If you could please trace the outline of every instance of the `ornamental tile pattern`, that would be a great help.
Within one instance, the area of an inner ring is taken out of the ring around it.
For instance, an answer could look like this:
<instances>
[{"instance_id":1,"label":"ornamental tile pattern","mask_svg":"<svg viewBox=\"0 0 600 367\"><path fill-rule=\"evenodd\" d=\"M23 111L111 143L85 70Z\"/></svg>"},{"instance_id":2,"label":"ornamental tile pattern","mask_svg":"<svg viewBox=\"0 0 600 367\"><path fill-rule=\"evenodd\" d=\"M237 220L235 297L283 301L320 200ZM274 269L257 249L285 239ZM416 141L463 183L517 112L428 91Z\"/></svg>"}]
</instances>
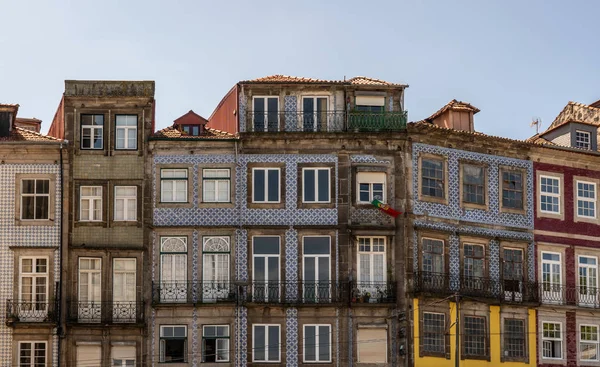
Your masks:
<instances>
[{"instance_id":1,"label":"ornamental tile pattern","mask_svg":"<svg viewBox=\"0 0 600 367\"><path fill-rule=\"evenodd\" d=\"M199 235L197 230L194 230L192 236L192 281L197 282L199 279L198 271L199 263ZM196 287L192 287L192 296L193 302L197 302L200 296L197 292ZM194 312L196 311L194 308Z\"/></svg>"},{"instance_id":2,"label":"ornamental tile pattern","mask_svg":"<svg viewBox=\"0 0 600 367\"><path fill-rule=\"evenodd\" d=\"M244 281L248 281L248 243L247 230L241 229L236 229L236 238L235 242L236 246L235 256L236 262L235 260L236 278L239 280Z\"/></svg>"},{"instance_id":3,"label":"ornamental tile pattern","mask_svg":"<svg viewBox=\"0 0 600 367\"><path fill-rule=\"evenodd\" d=\"M297 117L296 113L297 109L297 96L284 96L285 120L285 131L295 131L299 129L296 125L297 121Z\"/></svg>"},{"instance_id":4,"label":"ornamental tile pattern","mask_svg":"<svg viewBox=\"0 0 600 367\"><path fill-rule=\"evenodd\" d=\"M460 239L456 234L452 233L449 237L449 266L450 284L450 288L455 291L458 290L460 275Z\"/></svg>"},{"instance_id":5,"label":"ornamental tile pattern","mask_svg":"<svg viewBox=\"0 0 600 367\"><path fill-rule=\"evenodd\" d=\"M239 131L241 132L245 132L246 130L246 120L247 98L244 93L240 93L239 96L239 100L238 104L239 108Z\"/></svg>"},{"instance_id":6,"label":"ornamental tile pattern","mask_svg":"<svg viewBox=\"0 0 600 367\"><path fill-rule=\"evenodd\" d=\"M197 309L198 308L194 307L192 315L192 327L191 325L192 331L192 366L198 366L199 358L198 358L200 353L199 350L199 337L198 328L199 330L198 321L198 314Z\"/></svg>"},{"instance_id":7,"label":"ornamental tile pattern","mask_svg":"<svg viewBox=\"0 0 600 367\"><path fill-rule=\"evenodd\" d=\"M489 241L489 276L491 280L496 281L500 281L500 259L499 255L500 251L499 242L498 240L493 239Z\"/></svg>"},{"instance_id":8,"label":"ornamental tile pattern","mask_svg":"<svg viewBox=\"0 0 600 367\"><path fill-rule=\"evenodd\" d=\"M247 364L247 356L248 350L247 346L248 340L247 310L248 308L242 307L236 307L236 321L237 327L236 331L237 349L238 354L235 363L235 367L245 367Z\"/></svg>"},{"instance_id":9,"label":"ornamental tile pattern","mask_svg":"<svg viewBox=\"0 0 600 367\"><path fill-rule=\"evenodd\" d=\"M298 315L298 310L295 308L287 308L286 311L286 327L285 332L286 344L286 366L293 367L297 367L299 358L298 351L298 340L299 336Z\"/></svg>"},{"instance_id":10,"label":"ornamental tile pattern","mask_svg":"<svg viewBox=\"0 0 600 367\"><path fill-rule=\"evenodd\" d=\"M423 201L419 201L418 184L419 174L413 174L413 195L414 205L413 212L418 215L427 215L435 217L447 218L473 222L506 226L525 229L533 229L533 205L528 205L526 215L500 212L498 188L499 188L499 170L500 166L512 167L526 170L526 203L533 204L533 165L531 161L478 153L417 143L413 143L412 171L418 173L419 154L425 153L443 156L448 160L447 184L449 189L448 205ZM488 183L489 196L490 201L488 210L465 209L460 206L459 199L459 190L461 186L459 180L460 160L466 160L485 164Z\"/></svg>"},{"instance_id":11,"label":"ornamental tile pattern","mask_svg":"<svg viewBox=\"0 0 600 367\"><path fill-rule=\"evenodd\" d=\"M290 300L295 300L298 295L298 289L295 284L298 280L298 259L299 253L298 234L296 230L292 228L285 231L285 273L287 285L286 296Z\"/></svg>"}]
</instances>

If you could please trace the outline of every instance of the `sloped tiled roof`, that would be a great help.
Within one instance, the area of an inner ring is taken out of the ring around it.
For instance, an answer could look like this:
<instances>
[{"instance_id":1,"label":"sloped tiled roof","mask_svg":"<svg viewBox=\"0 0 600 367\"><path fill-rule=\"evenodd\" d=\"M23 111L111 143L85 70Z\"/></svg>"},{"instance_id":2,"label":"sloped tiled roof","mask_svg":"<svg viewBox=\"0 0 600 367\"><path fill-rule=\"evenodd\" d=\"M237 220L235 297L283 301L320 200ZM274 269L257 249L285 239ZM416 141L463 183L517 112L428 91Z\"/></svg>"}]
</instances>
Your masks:
<instances>
[{"instance_id":1,"label":"sloped tiled roof","mask_svg":"<svg viewBox=\"0 0 600 367\"><path fill-rule=\"evenodd\" d=\"M577 102L570 101L567 104L550 125L547 130L541 134L545 134L561 126L571 122L576 122L600 126L600 107L595 107Z\"/></svg>"},{"instance_id":2,"label":"sloped tiled roof","mask_svg":"<svg viewBox=\"0 0 600 367\"><path fill-rule=\"evenodd\" d=\"M313 78L292 76L276 74L268 76L239 82L243 84L278 83L284 84L286 83L309 84L329 84L352 85L379 86L386 86L407 87L407 85L401 84L396 84L378 79L361 76L354 77L347 80L328 80Z\"/></svg>"},{"instance_id":3,"label":"sloped tiled roof","mask_svg":"<svg viewBox=\"0 0 600 367\"><path fill-rule=\"evenodd\" d=\"M539 133L527 139L524 141L531 143L541 145L550 145L555 146L557 145L553 142L545 139L546 138L541 137Z\"/></svg>"},{"instance_id":4,"label":"sloped tiled roof","mask_svg":"<svg viewBox=\"0 0 600 367\"><path fill-rule=\"evenodd\" d=\"M207 124L208 120L194 112L195 111L191 110L190 111L173 121L175 125L186 125L190 124L194 125Z\"/></svg>"},{"instance_id":5,"label":"sloped tiled roof","mask_svg":"<svg viewBox=\"0 0 600 367\"><path fill-rule=\"evenodd\" d=\"M471 111L475 114L481 111L472 105L471 104L453 99L425 120L432 120L436 118L445 112L450 109L454 110L458 110Z\"/></svg>"},{"instance_id":6,"label":"sloped tiled roof","mask_svg":"<svg viewBox=\"0 0 600 367\"><path fill-rule=\"evenodd\" d=\"M35 118L30 118L16 117L16 122L29 123L34 123L39 124L43 121L42 120Z\"/></svg>"},{"instance_id":7,"label":"sloped tiled roof","mask_svg":"<svg viewBox=\"0 0 600 367\"><path fill-rule=\"evenodd\" d=\"M61 140L59 139L29 130L18 127L14 127L11 131L10 135L7 137L1 137L0 141L24 141L22 142L28 141L32 142L51 141L57 142Z\"/></svg>"},{"instance_id":8,"label":"sloped tiled roof","mask_svg":"<svg viewBox=\"0 0 600 367\"><path fill-rule=\"evenodd\" d=\"M206 127L204 130L203 134L197 136L189 135L173 126L171 126L158 131L152 136L155 138L159 138L178 139L182 138L189 139L235 139L237 136L233 134L223 131Z\"/></svg>"}]
</instances>

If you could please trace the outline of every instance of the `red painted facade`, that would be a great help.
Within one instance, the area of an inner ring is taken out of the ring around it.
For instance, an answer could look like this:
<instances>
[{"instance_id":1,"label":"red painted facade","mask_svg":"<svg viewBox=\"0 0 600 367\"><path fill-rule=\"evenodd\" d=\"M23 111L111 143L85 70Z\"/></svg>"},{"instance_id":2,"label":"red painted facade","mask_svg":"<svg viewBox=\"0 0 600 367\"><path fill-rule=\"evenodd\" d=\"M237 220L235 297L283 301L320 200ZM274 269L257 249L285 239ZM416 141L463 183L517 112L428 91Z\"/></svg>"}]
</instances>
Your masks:
<instances>
[{"instance_id":1,"label":"red painted facade","mask_svg":"<svg viewBox=\"0 0 600 367\"><path fill-rule=\"evenodd\" d=\"M209 117L207 126L211 128L235 134L239 133L239 112L240 114L238 103L239 88L237 83L223 98L210 117Z\"/></svg>"}]
</instances>

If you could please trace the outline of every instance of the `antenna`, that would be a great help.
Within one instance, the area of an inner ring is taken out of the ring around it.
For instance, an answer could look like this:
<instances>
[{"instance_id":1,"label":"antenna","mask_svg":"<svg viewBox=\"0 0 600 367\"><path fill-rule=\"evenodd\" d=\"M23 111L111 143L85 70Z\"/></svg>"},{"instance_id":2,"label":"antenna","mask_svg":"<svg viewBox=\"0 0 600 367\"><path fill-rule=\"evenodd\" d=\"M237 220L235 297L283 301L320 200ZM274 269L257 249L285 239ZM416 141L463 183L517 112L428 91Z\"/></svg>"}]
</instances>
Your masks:
<instances>
[{"instance_id":1,"label":"antenna","mask_svg":"<svg viewBox=\"0 0 600 367\"><path fill-rule=\"evenodd\" d=\"M530 127L531 127L535 126L536 130L536 134L539 134L539 130L542 122L541 118L537 117L532 117L532 122L530 123Z\"/></svg>"}]
</instances>

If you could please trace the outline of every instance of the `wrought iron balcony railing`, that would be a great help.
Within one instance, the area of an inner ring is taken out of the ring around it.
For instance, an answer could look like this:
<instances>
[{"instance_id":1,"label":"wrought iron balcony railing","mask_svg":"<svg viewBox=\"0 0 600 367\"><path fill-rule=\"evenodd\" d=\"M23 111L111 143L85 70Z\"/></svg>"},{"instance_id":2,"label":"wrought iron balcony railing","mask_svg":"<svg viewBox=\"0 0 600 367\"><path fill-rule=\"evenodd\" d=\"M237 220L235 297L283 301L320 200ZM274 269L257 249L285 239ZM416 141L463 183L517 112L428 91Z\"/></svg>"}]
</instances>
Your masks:
<instances>
[{"instance_id":1,"label":"wrought iron balcony railing","mask_svg":"<svg viewBox=\"0 0 600 367\"><path fill-rule=\"evenodd\" d=\"M153 283L153 303L205 303L228 302L237 302L237 286L228 281L218 282L168 281L170 282L163 282Z\"/></svg>"},{"instance_id":2,"label":"wrought iron balcony railing","mask_svg":"<svg viewBox=\"0 0 600 367\"><path fill-rule=\"evenodd\" d=\"M69 302L67 321L74 323L87 323L110 324L133 323L144 323L144 302L130 301L120 302L116 301L112 302L84 301L79 302Z\"/></svg>"},{"instance_id":3,"label":"wrought iron balcony railing","mask_svg":"<svg viewBox=\"0 0 600 367\"><path fill-rule=\"evenodd\" d=\"M539 290L541 303L545 304L568 305L600 309L600 288L586 285L572 286L561 284L554 284L547 282L543 282L539 284Z\"/></svg>"},{"instance_id":4,"label":"wrought iron balcony railing","mask_svg":"<svg viewBox=\"0 0 600 367\"><path fill-rule=\"evenodd\" d=\"M418 272L412 274L411 280L413 293L428 293L436 295L445 296L458 293L460 295L473 297L495 299L499 301L508 303L539 302L538 283L523 280L513 279L507 279L497 280L486 277L453 276L448 274Z\"/></svg>"},{"instance_id":5,"label":"wrought iron balcony railing","mask_svg":"<svg viewBox=\"0 0 600 367\"><path fill-rule=\"evenodd\" d=\"M343 302L344 296L348 297L348 286L337 282L327 281L303 281L292 282L270 281L257 281L238 286L238 300L242 303L262 303L285 304L326 304Z\"/></svg>"},{"instance_id":6,"label":"wrought iron balcony railing","mask_svg":"<svg viewBox=\"0 0 600 367\"><path fill-rule=\"evenodd\" d=\"M30 322L34 323L55 322L57 321L57 310L58 308L56 302L30 302L7 300L6 309L6 320L7 324L11 325L17 322Z\"/></svg>"},{"instance_id":7,"label":"wrought iron balcony railing","mask_svg":"<svg viewBox=\"0 0 600 367\"><path fill-rule=\"evenodd\" d=\"M246 122L246 131L251 132L340 132L349 131L353 132L358 131L396 131L405 129L407 120L407 111L388 112L340 111L305 112L289 112L277 111L273 112L255 111L247 111L245 116Z\"/></svg>"},{"instance_id":8,"label":"wrought iron balcony railing","mask_svg":"<svg viewBox=\"0 0 600 367\"><path fill-rule=\"evenodd\" d=\"M351 302L366 303L396 303L396 290L397 282L353 282Z\"/></svg>"}]
</instances>

